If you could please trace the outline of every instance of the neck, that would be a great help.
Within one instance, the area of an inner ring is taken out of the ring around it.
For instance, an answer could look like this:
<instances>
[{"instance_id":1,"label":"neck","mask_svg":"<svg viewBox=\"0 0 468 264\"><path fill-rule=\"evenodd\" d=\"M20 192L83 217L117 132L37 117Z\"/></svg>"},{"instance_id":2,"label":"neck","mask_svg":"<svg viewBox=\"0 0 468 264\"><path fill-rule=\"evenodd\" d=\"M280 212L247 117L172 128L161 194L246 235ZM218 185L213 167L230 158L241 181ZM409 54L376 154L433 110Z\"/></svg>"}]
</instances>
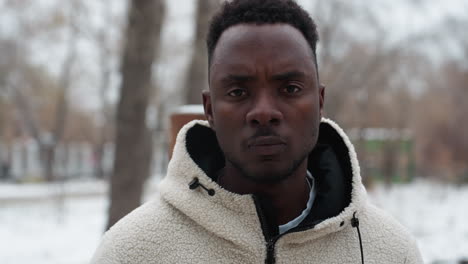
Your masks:
<instances>
[{"instance_id":1,"label":"neck","mask_svg":"<svg viewBox=\"0 0 468 264\"><path fill-rule=\"evenodd\" d=\"M280 182L276 183L259 183L251 180L242 175L238 169L226 163L226 167L222 171L218 179L218 184L228 191L239 194L259 194L267 197L271 202L276 211L276 221L278 225L284 224L299 216L306 206L309 196L309 186L307 182L307 160L306 158L293 173Z\"/></svg>"}]
</instances>

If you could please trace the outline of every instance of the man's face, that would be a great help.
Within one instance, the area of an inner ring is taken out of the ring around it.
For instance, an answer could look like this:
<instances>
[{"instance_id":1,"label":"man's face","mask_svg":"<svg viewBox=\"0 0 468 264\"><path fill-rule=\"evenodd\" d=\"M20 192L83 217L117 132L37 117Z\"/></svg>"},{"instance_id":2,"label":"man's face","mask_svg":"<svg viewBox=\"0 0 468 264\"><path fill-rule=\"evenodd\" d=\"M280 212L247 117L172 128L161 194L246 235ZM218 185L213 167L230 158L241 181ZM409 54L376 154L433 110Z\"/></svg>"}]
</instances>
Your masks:
<instances>
[{"instance_id":1,"label":"man's face","mask_svg":"<svg viewBox=\"0 0 468 264\"><path fill-rule=\"evenodd\" d=\"M293 27L285 24L255 25L242 24L228 28L221 36L214 51L210 67L210 91L203 94L205 112L210 125L215 132L220 146L225 155L226 165L234 167L244 176L256 182L265 183L279 182L296 170L316 144L324 97L324 89L318 85L317 74L312 50L301 33Z\"/></svg>"}]
</instances>

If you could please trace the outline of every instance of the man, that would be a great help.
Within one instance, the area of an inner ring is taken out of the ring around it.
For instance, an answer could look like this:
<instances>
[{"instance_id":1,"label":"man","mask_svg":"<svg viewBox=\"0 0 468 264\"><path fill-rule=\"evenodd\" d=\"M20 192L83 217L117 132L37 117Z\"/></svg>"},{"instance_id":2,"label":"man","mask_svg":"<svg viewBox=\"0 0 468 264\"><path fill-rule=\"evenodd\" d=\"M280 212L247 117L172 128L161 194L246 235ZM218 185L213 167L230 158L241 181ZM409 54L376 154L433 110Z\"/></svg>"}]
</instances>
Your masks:
<instances>
[{"instance_id":1,"label":"man","mask_svg":"<svg viewBox=\"0 0 468 264\"><path fill-rule=\"evenodd\" d=\"M293 0L235 0L225 4L212 21L207 40L210 90L203 93L204 110L208 122L194 121L183 127L179 133L167 176L160 184L157 198L132 212L107 232L93 259L95 263L423 263L415 243L402 226L367 202L354 149L344 132L334 122L322 118L324 99L324 87L319 84L316 54L317 32L314 22Z\"/></svg>"}]
</instances>

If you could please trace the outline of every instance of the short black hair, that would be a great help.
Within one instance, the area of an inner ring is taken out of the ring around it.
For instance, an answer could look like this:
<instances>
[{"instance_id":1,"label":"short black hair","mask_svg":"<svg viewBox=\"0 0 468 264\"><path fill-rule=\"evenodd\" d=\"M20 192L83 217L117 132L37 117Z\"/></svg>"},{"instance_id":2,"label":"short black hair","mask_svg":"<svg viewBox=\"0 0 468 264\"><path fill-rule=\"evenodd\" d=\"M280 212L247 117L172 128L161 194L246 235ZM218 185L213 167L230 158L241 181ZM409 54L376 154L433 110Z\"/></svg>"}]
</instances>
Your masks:
<instances>
[{"instance_id":1,"label":"short black hair","mask_svg":"<svg viewBox=\"0 0 468 264\"><path fill-rule=\"evenodd\" d=\"M211 64L212 56L218 41L223 32L230 27L239 24L256 24L256 25L281 23L288 24L299 30L303 35L313 51L314 57L314 62L317 68L316 45L318 41L318 36L316 24L306 11L293 0L236 0L232 1L226 1L212 19L210 24L206 42L207 46L208 60L210 66Z\"/></svg>"}]
</instances>

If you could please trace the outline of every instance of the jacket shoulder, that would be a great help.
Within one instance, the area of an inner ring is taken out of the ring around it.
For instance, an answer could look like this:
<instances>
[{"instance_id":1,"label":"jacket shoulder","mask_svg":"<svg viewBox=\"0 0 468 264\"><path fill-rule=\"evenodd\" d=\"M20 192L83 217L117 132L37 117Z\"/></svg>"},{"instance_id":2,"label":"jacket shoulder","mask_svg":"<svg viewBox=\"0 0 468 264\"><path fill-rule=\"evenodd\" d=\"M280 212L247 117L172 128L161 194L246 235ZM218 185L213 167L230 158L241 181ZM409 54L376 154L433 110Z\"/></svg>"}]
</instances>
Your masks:
<instances>
[{"instance_id":1,"label":"jacket shoulder","mask_svg":"<svg viewBox=\"0 0 468 264\"><path fill-rule=\"evenodd\" d=\"M359 217L361 224L360 224L364 244L366 240L371 243L372 250L377 254L381 254L389 250L393 252L395 256L404 256L404 263L411 264L416 264L423 263L416 241L407 229L402 225L392 216L382 210L371 204L367 204L366 209L367 209L365 214Z\"/></svg>"},{"instance_id":2,"label":"jacket shoulder","mask_svg":"<svg viewBox=\"0 0 468 264\"><path fill-rule=\"evenodd\" d=\"M92 259L91 263L107 264L108 263L148 263L147 259L158 259L159 254L164 248L166 243L164 243L169 234L165 234L169 221L172 221L171 225L177 225L178 219L175 215L177 212L168 208L171 206L162 201L159 196L151 201L144 204L133 211L120 220L105 233Z\"/></svg>"}]
</instances>

